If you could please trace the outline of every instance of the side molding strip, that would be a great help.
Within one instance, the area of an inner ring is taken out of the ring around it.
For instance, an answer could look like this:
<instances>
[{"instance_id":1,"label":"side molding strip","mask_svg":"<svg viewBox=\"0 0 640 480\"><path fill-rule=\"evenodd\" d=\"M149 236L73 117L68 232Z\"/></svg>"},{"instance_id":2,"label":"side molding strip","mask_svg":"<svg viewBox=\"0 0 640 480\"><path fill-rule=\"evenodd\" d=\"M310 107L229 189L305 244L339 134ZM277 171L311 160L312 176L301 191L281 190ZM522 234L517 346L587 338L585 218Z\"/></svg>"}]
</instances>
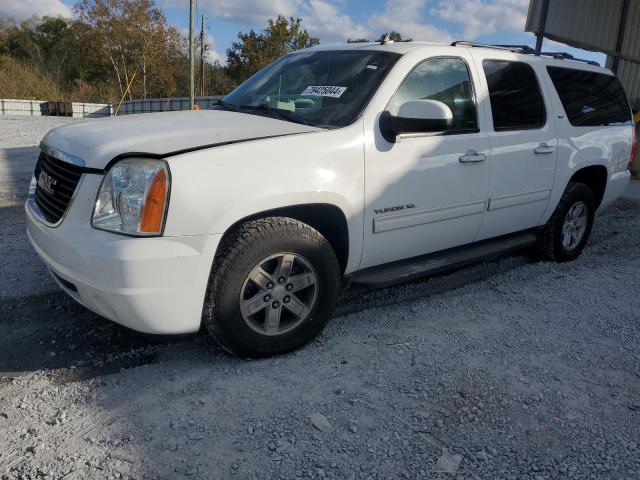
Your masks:
<instances>
[{"instance_id":1,"label":"side molding strip","mask_svg":"<svg viewBox=\"0 0 640 480\"><path fill-rule=\"evenodd\" d=\"M442 207L431 209L393 214L374 218L373 225L373 232L378 233L436 222L477 214L482 214L485 210L485 201L481 200L474 202L446 207Z\"/></svg>"},{"instance_id":2,"label":"side molding strip","mask_svg":"<svg viewBox=\"0 0 640 480\"><path fill-rule=\"evenodd\" d=\"M551 190L549 189L543 189L545 190L540 190L503 196L490 199L489 207L489 211L500 209L523 204L547 200L549 198Z\"/></svg>"}]
</instances>

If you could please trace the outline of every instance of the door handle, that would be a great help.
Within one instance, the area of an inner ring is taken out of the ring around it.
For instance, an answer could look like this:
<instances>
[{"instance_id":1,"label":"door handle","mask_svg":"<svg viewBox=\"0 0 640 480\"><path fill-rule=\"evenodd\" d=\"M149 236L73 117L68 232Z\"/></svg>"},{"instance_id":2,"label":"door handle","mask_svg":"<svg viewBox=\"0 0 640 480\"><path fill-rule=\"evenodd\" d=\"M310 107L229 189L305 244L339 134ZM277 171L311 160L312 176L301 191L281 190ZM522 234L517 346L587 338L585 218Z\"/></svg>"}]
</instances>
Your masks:
<instances>
[{"instance_id":1,"label":"door handle","mask_svg":"<svg viewBox=\"0 0 640 480\"><path fill-rule=\"evenodd\" d=\"M537 154L550 154L554 153L555 149L553 146L550 146L545 143L541 143L539 146L534 149L534 153Z\"/></svg>"},{"instance_id":2,"label":"door handle","mask_svg":"<svg viewBox=\"0 0 640 480\"><path fill-rule=\"evenodd\" d=\"M459 157L459 163L474 163L481 162L486 160L486 155L478 152L474 150L469 150L463 155Z\"/></svg>"}]
</instances>

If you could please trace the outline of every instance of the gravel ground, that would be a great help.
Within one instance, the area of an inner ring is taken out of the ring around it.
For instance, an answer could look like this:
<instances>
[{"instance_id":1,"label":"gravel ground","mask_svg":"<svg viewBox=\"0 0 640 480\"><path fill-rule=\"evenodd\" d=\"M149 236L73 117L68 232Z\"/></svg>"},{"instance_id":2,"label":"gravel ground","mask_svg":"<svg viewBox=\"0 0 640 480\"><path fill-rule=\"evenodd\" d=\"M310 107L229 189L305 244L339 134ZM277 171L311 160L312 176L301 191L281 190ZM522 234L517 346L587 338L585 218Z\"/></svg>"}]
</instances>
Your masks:
<instances>
[{"instance_id":1,"label":"gravel ground","mask_svg":"<svg viewBox=\"0 0 640 480\"><path fill-rule=\"evenodd\" d=\"M25 234L23 206L27 195L30 181L38 154L37 145L48 130L78 120L69 118L59 117L0 116L0 224L2 228L2 255L0 259L0 297L15 297L55 291L55 283L48 276L43 264L33 261L34 256Z\"/></svg>"},{"instance_id":2,"label":"gravel ground","mask_svg":"<svg viewBox=\"0 0 640 480\"><path fill-rule=\"evenodd\" d=\"M204 335L173 342L154 343L92 314L55 291L25 239L21 206L35 158L32 147L46 130L66 119L0 118L0 217L3 244L0 307L0 478L231 478L584 479L640 479L640 201L623 199L598 216L591 240L581 258L569 264L532 263L523 255L481 264L447 275L383 290L346 290L335 318L317 341L290 356L247 362L224 354Z\"/></svg>"}]
</instances>

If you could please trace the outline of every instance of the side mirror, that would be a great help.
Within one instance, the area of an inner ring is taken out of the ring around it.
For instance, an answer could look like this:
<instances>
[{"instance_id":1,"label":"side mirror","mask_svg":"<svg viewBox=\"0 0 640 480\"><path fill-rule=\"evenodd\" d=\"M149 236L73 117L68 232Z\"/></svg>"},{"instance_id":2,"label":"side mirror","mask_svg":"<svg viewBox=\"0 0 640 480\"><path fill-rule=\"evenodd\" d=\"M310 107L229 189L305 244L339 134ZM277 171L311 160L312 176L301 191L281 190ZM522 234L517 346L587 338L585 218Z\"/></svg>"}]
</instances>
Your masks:
<instances>
[{"instance_id":1,"label":"side mirror","mask_svg":"<svg viewBox=\"0 0 640 480\"><path fill-rule=\"evenodd\" d=\"M389 143L394 143L398 134L405 133L439 132L447 130L452 125L453 119L453 115L451 110L445 103L434 100L422 99L405 102L399 107L397 115L393 115L388 111L384 111L380 117L380 129L383 136Z\"/></svg>"}]
</instances>

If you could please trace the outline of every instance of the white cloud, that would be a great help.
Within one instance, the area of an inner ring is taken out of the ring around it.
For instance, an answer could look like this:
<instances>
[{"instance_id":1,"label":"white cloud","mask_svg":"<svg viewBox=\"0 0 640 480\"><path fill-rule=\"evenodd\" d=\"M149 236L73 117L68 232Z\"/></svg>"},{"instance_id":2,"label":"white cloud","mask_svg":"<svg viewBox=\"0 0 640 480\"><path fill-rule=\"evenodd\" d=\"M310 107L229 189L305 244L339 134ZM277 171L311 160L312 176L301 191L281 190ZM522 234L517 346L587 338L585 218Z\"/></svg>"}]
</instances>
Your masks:
<instances>
[{"instance_id":1,"label":"white cloud","mask_svg":"<svg viewBox=\"0 0 640 480\"><path fill-rule=\"evenodd\" d=\"M292 16L296 16L298 10L303 0L200 0L200 8L204 9L211 14L241 23L245 23L252 25L261 26L266 23L266 19L276 17L277 15Z\"/></svg>"},{"instance_id":2,"label":"white cloud","mask_svg":"<svg viewBox=\"0 0 640 480\"><path fill-rule=\"evenodd\" d=\"M423 11L426 5L426 0L386 0L385 7L383 13L371 16L368 21L369 29L372 33L372 38L377 39L380 34L394 30L400 32L404 37L419 41L447 42L451 42L451 37L448 32L423 21Z\"/></svg>"},{"instance_id":3,"label":"white cloud","mask_svg":"<svg viewBox=\"0 0 640 480\"><path fill-rule=\"evenodd\" d=\"M11 18L17 21L24 20L34 15L41 17L46 15L49 16L56 16L71 17L72 13L70 8L59 0L2 0L0 3L0 18Z\"/></svg>"},{"instance_id":4,"label":"white cloud","mask_svg":"<svg viewBox=\"0 0 640 480\"><path fill-rule=\"evenodd\" d=\"M208 63L213 63L217 60L222 65L226 65L226 57L224 54L220 54L216 48L217 43L215 37L208 32L205 24L205 43L207 47L205 53L205 58ZM196 61L198 56L197 49L200 41L199 32L199 23L194 35L194 40L196 48ZM189 32L187 27L183 27L178 30L186 39L188 39ZM188 54L188 49L184 52Z\"/></svg>"},{"instance_id":5,"label":"white cloud","mask_svg":"<svg viewBox=\"0 0 640 480\"><path fill-rule=\"evenodd\" d=\"M362 22L357 22L344 12L345 0L200 0L200 5L210 15L224 18L258 28L263 28L268 18L273 18L279 15L298 17L302 18L304 27L311 35L319 37L323 43L343 42L350 38L366 38L376 40L382 33L394 30L399 31L403 36L417 40L445 42L451 41L451 36L447 31L438 28L423 20L423 14L428 0L385 0L383 13L372 15Z\"/></svg>"},{"instance_id":6,"label":"white cloud","mask_svg":"<svg viewBox=\"0 0 640 480\"><path fill-rule=\"evenodd\" d=\"M205 41L208 47L206 51L205 55L207 62L212 63L218 61L223 66L226 62L226 56L219 53L216 49L216 42L214 37L211 34L207 33L205 35Z\"/></svg>"},{"instance_id":7,"label":"white cloud","mask_svg":"<svg viewBox=\"0 0 640 480\"><path fill-rule=\"evenodd\" d=\"M499 29L512 31L523 32L527 15L529 0L441 0L436 8L431 9L431 13L450 23L459 24L462 28L461 34L463 39L472 40L482 35L492 35Z\"/></svg>"},{"instance_id":8,"label":"white cloud","mask_svg":"<svg viewBox=\"0 0 640 480\"><path fill-rule=\"evenodd\" d=\"M354 39L366 37L369 35L368 29L361 25L356 24L348 15L341 13L339 8L333 4L323 0L310 0L301 7L301 17L303 20L303 25L312 35L320 37L325 42L342 42L350 38Z\"/></svg>"},{"instance_id":9,"label":"white cloud","mask_svg":"<svg viewBox=\"0 0 640 480\"><path fill-rule=\"evenodd\" d=\"M324 42L342 42L348 39L367 38L374 41L383 33L395 30L400 32L404 37L416 40L446 42L452 39L446 31L437 28L422 20L422 16L427 0L386 0L382 13L372 15L363 23L357 23L348 15L341 12L341 5L345 0L328 1L324 0L307 0L300 8L301 15L304 25L312 35L318 36Z\"/></svg>"}]
</instances>

